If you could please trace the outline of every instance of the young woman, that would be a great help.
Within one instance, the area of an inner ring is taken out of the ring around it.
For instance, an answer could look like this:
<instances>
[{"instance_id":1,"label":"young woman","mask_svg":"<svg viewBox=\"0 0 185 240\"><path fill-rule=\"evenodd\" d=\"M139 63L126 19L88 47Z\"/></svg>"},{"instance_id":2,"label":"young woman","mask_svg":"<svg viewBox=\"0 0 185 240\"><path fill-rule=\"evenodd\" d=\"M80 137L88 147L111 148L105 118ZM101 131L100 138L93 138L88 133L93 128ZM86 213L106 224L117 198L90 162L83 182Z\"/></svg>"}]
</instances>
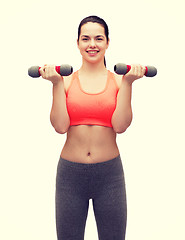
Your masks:
<instances>
[{"instance_id":1,"label":"young woman","mask_svg":"<svg viewBox=\"0 0 185 240\"><path fill-rule=\"evenodd\" d=\"M89 199L92 199L93 206L99 237L100 240L125 240L127 214L126 195L123 167L118 147L116 141L116 134L124 132L131 124L132 118L131 98L132 84L135 80L144 76L145 68L140 65L132 65L131 70L125 75L121 77L107 70L105 62L105 53L109 45L109 34L108 27L104 20L96 16L89 16L81 21L79 26L77 44L82 57L82 65L80 69L68 77L61 77L55 70L54 65L46 65L40 69L43 78L50 80L53 84L53 102L50 116L51 122L56 131L62 134L67 133L67 138L64 146L62 150L57 170L56 185L56 223L58 240L80 240L84 239L85 226L88 212Z\"/></svg>"}]
</instances>

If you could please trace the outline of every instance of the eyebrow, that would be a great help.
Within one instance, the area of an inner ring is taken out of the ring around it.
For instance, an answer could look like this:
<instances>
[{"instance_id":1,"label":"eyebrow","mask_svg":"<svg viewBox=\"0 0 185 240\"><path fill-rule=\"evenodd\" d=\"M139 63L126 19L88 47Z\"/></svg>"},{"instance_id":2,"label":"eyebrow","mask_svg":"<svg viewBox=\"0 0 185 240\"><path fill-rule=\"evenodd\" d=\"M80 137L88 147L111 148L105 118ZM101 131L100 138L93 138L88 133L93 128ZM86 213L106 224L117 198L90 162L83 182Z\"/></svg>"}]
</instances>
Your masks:
<instances>
[{"instance_id":1,"label":"eyebrow","mask_svg":"<svg viewBox=\"0 0 185 240\"><path fill-rule=\"evenodd\" d=\"M94 37L97 37L95 38L101 37L105 38L104 37L103 35L98 35ZM88 39L89 35L83 35L80 37L87 37Z\"/></svg>"}]
</instances>

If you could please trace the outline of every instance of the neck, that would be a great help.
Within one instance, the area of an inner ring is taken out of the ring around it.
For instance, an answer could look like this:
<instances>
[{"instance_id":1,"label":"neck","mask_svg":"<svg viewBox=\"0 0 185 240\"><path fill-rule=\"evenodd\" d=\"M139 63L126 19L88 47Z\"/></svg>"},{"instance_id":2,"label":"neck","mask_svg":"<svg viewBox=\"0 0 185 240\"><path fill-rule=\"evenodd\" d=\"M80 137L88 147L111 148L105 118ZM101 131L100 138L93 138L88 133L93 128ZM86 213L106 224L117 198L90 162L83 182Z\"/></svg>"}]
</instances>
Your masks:
<instances>
[{"instance_id":1,"label":"neck","mask_svg":"<svg viewBox=\"0 0 185 240\"><path fill-rule=\"evenodd\" d=\"M81 72L85 72L91 74L95 74L103 72L107 72L106 65L105 67L104 62L94 63L90 63L85 61L84 60L80 69Z\"/></svg>"}]
</instances>

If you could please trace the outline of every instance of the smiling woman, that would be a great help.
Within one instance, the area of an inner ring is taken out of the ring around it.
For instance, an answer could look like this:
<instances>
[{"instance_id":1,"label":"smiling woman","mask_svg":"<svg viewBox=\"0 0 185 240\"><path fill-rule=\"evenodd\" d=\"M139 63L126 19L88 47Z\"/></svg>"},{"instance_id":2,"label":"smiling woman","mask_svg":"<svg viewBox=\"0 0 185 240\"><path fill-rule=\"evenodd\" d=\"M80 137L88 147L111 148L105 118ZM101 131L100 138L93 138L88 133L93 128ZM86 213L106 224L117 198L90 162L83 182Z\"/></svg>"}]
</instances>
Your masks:
<instances>
[{"instance_id":1,"label":"smiling woman","mask_svg":"<svg viewBox=\"0 0 185 240\"><path fill-rule=\"evenodd\" d=\"M105 59L105 53L109 46L109 34L108 27L104 20L96 16L91 16L82 20L79 26L77 43L82 59L82 63L81 68L68 77L61 77L55 70L54 66L46 65L40 69L42 77L53 82L53 102L50 116L52 125L58 133L62 134L67 132L67 138L64 146L61 152L57 170L56 189L56 219L58 240L80 240L84 238L85 225L88 211L89 200L92 199L99 237L102 240L125 240L127 214L126 195L123 167L118 147L116 141L116 134L125 132L132 120L131 98L132 82L143 76L145 72L145 67L138 65L133 65L129 73L122 77L111 72L106 68Z\"/></svg>"},{"instance_id":2,"label":"smiling woman","mask_svg":"<svg viewBox=\"0 0 185 240\"><path fill-rule=\"evenodd\" d=\"M106 40L105 31L104 32L104 27L99 24L90 22L82 26L81 31L80 37L78 39L78 47L83 58L84 63L86 61L90 62L95 61L95 62L99 61L99 63L102 59L103 58L104 59L105 52L109 45L109 40Z\"/></svg>"},{"instance_id":3,"label":"smiling woman","mask_svg":"<svg viewBox=\"0 0 185 240\"><path fill-rule=\"evenodd\" d=\"M88 31L88 28L86 27L86 23L91 24L92 27L97 27L101 28L96 30L100 30L100 35L95 36L95 39L93 39L93 44L95 44L95 42L101 42L106 40L108 45L109 45L109 31L108 26L104 20L95 16L90 16L88 17L83 19L80 24L78 30L78 42L79 44L80 37L80 35L82 39L83 37L83 41L88 41L92 40L90 36L88 35L82 35L81 31L82 31L83 28L85 28L84 30ZM104 59L104 65L106 66L105 56ZM97 23L98 25L98 26L94 24L92 23ZM103 29L103 33L102 31ZM98 33L97 31L96 33Z\"/></svg>"}]
</instances>

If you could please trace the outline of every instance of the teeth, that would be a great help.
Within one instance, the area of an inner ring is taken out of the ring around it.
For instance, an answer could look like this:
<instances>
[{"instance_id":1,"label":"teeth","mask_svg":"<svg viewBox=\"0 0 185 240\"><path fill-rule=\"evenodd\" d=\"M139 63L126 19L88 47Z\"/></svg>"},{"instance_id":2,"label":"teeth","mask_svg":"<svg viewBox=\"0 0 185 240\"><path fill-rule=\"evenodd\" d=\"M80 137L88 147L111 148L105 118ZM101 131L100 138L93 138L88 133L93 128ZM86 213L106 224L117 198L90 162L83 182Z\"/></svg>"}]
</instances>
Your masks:
<instances>
[{"instance_id":1,"label":"teeth","mask_svg":"<svg viewBox=\"0 0 185 240\"><path fill-rule=\"evenodd\" d=\"M88 51L88 53L97 53L97 51Z\"/></svg>"}]
</instances>

